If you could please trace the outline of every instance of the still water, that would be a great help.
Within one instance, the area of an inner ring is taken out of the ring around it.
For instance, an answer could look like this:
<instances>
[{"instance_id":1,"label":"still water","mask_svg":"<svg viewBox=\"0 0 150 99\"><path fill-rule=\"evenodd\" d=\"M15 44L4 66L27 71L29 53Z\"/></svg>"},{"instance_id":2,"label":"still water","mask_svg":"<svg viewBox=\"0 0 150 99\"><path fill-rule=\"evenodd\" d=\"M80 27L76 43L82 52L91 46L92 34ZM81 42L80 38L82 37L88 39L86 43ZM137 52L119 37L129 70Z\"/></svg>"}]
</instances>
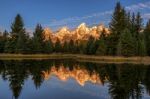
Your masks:
<instances>
[{"instance_id":1,"label":"still water","mask_svg":"<svg viewBox=\"0 0 150 99\"><path fill-rule=\"evenodd\" d=\"M141 65L125 64L102 64L78 62L71 60L14 60L8 60L2 61L1 59L0 64L0 99L150 99L150 66Z\"/></svg>"}]
</instances>

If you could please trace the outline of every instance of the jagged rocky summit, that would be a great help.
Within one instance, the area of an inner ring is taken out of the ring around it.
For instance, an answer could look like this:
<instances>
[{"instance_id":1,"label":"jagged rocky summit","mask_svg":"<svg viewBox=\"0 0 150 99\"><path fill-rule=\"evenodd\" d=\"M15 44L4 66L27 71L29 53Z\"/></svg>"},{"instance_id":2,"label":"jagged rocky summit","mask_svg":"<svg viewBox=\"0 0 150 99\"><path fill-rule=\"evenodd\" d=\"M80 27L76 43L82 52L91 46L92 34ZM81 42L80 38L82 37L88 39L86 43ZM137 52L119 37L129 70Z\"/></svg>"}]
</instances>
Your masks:
<instances>
[{"instance_id":1,"label":"jagged rocky summit","mask_svg":"<svg viewBox=\"0 0 150 99\"><path fill-rule=\"evenodd\" d=\"M66 40L67 42L71 40L75 41L88 40L89 37L91 36L95 38L95 39L99 39L100 36L103 31L106 34L104 35L108 35L110 32L108 28L104 27L104 25L102 24L95 26L91 27L87 27L85 23L83 23L79 25L76 29L72 30L71 30L67 27L63 27L58 30L59 31L54 32L49 28L45 28L44 30L44 34L43 32L45 39L45 40L49 40L51 39L54 44L57 40L58 39L62 42L60 43L64 43Z\"/></svg>"}]
</instances>

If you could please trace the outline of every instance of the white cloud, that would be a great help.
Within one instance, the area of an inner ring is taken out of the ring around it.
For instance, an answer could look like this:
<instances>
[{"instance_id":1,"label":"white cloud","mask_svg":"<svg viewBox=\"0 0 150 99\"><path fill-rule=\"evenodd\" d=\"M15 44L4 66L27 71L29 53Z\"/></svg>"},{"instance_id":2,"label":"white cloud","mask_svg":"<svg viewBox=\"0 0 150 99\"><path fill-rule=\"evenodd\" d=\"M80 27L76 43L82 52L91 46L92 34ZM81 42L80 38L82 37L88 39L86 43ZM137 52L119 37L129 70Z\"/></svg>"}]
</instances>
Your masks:
<instances>
[{"instance_id":1,"label":"white cloud","mask_svg":"<svg viewBox=\"0 0 150 99\"><path fill-rule=\"evenodd\" d=\"M129 6L125 7L127 10L132 11L136 11L144 9L150 9L150 1L147 1L149 2L140 3Z\"/></svg>"},{"instance_id":2,"label":"white cloud","mask_svg":"<svg viewBox=\"0 0 150 99\"><path fill-rule=\"evenodd\" d=\"M142 17L145 19L150 19L150 13L145 13Z\"/></svg>"},{"instance_id":3,"label":"white cloud","mask_svg":"<svg viewBox=\"0 0 150 99\"><path fill-rule=\"evenodd\" d=\"M50 26L57 26L64 25L70 23L80 22L80 21L84 20L88 20L92 18L101 17L99 16L103 17L101 16L111 15L112 11L104 11L106 12L96 13L89 15L81 17L72 17L60 20L58 20L54 21L47 25Z\"/></svg>"},{"instance_id":4,"label":"white cloud","mask_svg":"<svg viewBox=\"0 0 150 99\"><path fill-rule=\"evenodd\" d=\"M88 21L94 19L96 20L97 18L97 21L101 21L99 19L100 17L102 18L101 22L102 20L105 24L105 22L108 23L110 19L111 13L112 15L113 10L107 10L109 11L99 12L101 13L96 13L89 15L88 15L81 17L73 17L67 18L60 20L56 20L49 23L51 24L45 24L45 26L55 27L66 26L74 26L74 24L78 23L78 24L82 22ZM147 9L149 9L150 11L150 1L147 2L134 4L135 5L126 6L125 9L132 12L141 11ZM150 17L150 13L144 13L142 17L146 19L149 19Z\"/></svg>"}]
</instances>

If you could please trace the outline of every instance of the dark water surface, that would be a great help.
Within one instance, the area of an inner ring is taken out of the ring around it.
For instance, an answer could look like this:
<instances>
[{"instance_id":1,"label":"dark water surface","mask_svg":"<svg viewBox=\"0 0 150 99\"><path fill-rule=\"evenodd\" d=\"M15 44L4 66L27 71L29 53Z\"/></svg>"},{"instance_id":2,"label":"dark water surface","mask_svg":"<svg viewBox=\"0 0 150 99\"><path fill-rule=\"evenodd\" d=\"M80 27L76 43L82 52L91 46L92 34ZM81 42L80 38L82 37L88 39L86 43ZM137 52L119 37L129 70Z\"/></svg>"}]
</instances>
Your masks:
<instances>
[{"instance_id":1,"label":"dark water surface","mask_svg":"<svg viewBox=\"0 0 150 99\"><path fill-rule=\"evenodd\" d=\"M82 63L71 60L21 60L23 61L15 60L8 60L2 61L1 59L0 64L0 99L57 99L150 99L150 66L141 65L125 64L104 64L86 63Z\"/></svg>"}]
</instances>

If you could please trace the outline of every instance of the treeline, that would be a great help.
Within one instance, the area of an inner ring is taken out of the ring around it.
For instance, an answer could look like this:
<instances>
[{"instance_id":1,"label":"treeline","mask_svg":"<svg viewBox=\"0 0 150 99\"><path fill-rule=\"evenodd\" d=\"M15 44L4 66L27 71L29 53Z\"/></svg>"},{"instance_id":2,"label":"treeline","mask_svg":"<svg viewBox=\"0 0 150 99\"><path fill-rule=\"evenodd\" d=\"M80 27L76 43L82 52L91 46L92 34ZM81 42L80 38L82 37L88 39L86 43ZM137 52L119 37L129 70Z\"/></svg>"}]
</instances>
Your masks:
<instances>
[{"instance_id":1,"label":"treeline","mask_svg":"<svg viewBox=\"0 0 150 99\"><path fill-rule=\"evenodd\" d=\"M64 44L61 44L61 41L57 40L55 44L50 40L46 41L43 35L43 27L39 24L37 24L33 33L33 37L30 36L26 31L22 17L18 14L13 22L11 26L11 32L4 31L4 32L0 34L0 53L15 53L19 54L19 53L23 54L27 54L48 53L46 54L55 53L74 53L81 54L98 55L102 55L123 56L150 56L150 45L149 47L150 41L150 19L147 23L145 27L143 21L143 20L139 12L135 14L136 13L131 13L126 11L122 5L118 2L113 13L111 21L109 25L109 26L111 33L110 35L106 36L104 30L101 34L100 32L100 36L99 40L96 40L92 37L90 37L88 41L84 41L76 42L72 40L69 41L71 42L64 42Z\"/></svg>"}]
</instances>

